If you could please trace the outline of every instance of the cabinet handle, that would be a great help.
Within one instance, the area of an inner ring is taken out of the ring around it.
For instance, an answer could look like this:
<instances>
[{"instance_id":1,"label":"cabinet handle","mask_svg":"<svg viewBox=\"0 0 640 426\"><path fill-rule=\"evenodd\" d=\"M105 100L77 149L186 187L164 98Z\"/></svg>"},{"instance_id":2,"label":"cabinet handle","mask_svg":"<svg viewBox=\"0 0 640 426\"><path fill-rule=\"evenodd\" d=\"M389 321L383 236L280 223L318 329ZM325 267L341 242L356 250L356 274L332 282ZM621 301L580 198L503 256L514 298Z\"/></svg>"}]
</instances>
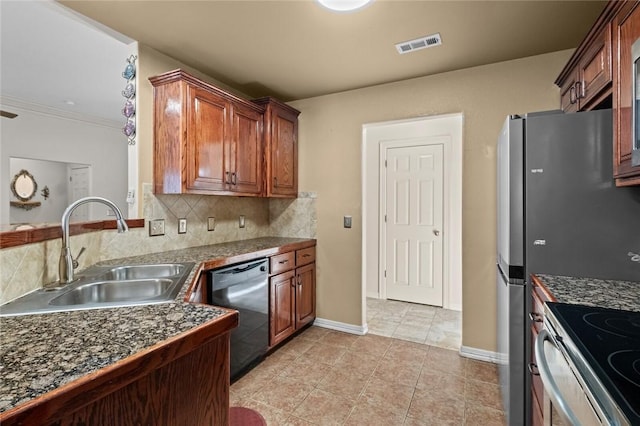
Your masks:
<instances>
[{"instance_id":1,"label":"cabinet handle","mask_svg":"<svg viewBox=\"0 0 640 426\"><path fill-rule=\"evenodd\" d=\"M577 101L575 85L570 88L570 94L569 92L570 98L570 102L571 104L575 104Z\"/></svg>"},{"instance_id":2,"label":"cabinet handle","mask_svg":"<svg viewBox=\"0 0 640 426\"><path fill-rule=\"evenodd\" d=\"M310 257L311 255L307 253L306 253L301 257L307 258L305 257Z\"/></svg>"},{"instance_id":3,"label":"cabinet handle","mask_svg":"<svg viewBox=\"0 0 640 426\"><path fill-rule=\"evenodd\" d=\"M230 182L234 185L237 185L237 175L234 171L231 175L232 179L232 182Z\"/></svg>"},{"instance_id":4,"label":"cabinet handle","mask_svg":"<svg viewBox=\"0 0 640 426\"><path fill-rule=\"evenodd\" d=\"M226 171L225 174L226 177L225 182L227 184L231 184L230 173L229 171Z\"/></svg>"},{"instance_id":5,"label":"cabinet handle","mask_svg":"<svg viewBox=\"0 0 640 426\"><path fill-rule=\"evenodd\" d=\"M529 315L529 319L533 322L539 322L537 323L543 322L542 316L539 313L535 312L530 312Z\"/></svg>"},{"instance_id":6,"label":"cabinet handle","mask_svg":"<svg viewBox=\"0 0 640 426\"><path fill-rule=\"evenodd\" d=\"M278 176L274 177L274 186L278 186L278 181L277 177Z\"/></svg>"},{"instance_id":7,"label":"cabinet handle","mask_svg":"<svg viewBox=\"0 0 640 426\"><path fill-rule=\"evenodd\" d=\"M284 261L280 261L277 263L282 264L288 263L288 260L282 260Z\"/></svg>"},{"instance_id":8,"label":"cabinet handle","mask_svg":"<svg viewBox=\"0 0 640 426\"><path fill-rule=\"evenodd\" d=\"M533 362L528 364L528 369L531 375L537 376L541 375L540 374L538 370L538 366L534 363ZM535 372L534 370L535 368Z\"/></svg>"},{"instance_id":9,"label":"cabinet handle","mask_svg":"<svg viewBox=\"0 0 640 426\"><path fill-rule=\"evenodd\" d=\"M584 98L585 97L584 88L584 84L580 81L575 83L576 87L576 99Z\"/></svg>"}]
</instances>

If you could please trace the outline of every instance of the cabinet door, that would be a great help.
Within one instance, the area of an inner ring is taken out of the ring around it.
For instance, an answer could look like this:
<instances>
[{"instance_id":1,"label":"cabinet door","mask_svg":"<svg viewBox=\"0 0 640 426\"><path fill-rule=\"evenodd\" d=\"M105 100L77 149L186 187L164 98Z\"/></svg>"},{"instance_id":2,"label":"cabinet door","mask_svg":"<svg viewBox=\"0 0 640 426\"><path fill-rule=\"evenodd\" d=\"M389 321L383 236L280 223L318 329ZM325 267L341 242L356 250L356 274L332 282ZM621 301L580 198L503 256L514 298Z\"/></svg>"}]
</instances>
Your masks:
<instances>
[{"instance_id":1,"label":"cabinet door","mask_svg":"<svg viewBox=\"0 0 640 426\"><path fill-rule=\"evenodd\" d=\"M609 86L612 80L611 75L611 26L609 23L593 40L588 49L584 54L579 66L580 83L576 88L579 101L579 109L582 110L590 109L589 105L592 100L597 99L602 90Z\"/></svg>"},{"instance_id":2,"label":"cabinet door","mask_svg":"<svg viewBox=\"0 0 640 426\"><path fill-rule=\"evenodd\" d=\"M262 114L234 103L232 124L233 134L229 152L228 170L231 182L230 189L234 192L248 194L261 195L263 186L263 121Z\"/></svg>"},{"instance_id":3,"label":"cabinet door","mask_svg":"<svg viewBox=\"0 0 640 426\"><path fill-rule=\"evenodd\" d=\"M273 346L290 336L295 330L295 272L292 270L270 278L270 340L269 345Z\"/></svg>"},{"instance_id":4,"label":"cabinet door","mask_svg":"<svg viewBox=\"0 0 640 426\"><path fill-rule=\"evenodd\" d=\"M313 321L315 318L316 294L315 283L316 278L315 263L313 263L296 269L296 279L297 283L296 298L296 329L297 329Z\"/></svg>"},{"instance_id":5,"label":"cabinet door","mask_svg":"<svg viewBox=\"0 0 640 426\"><path fill-rule=\"evenodd\" d=\"M225 152L228 148L228 135L229 103L224 99L204 90L188 86L188 130L182 130L187 132L186 166L187 170L185 186L187 190L204 191L222 191L226 189L225 176L226 167L225 160Z\"/></svg>"},{"instance_id":6,"label":"cabinet door","mask_svg":"<svg viewBox=\"0 0 640 426\"><path fill-rule=\"evenodd\" d=\"M270 181L268 184L269 190L267 195L286 196L297 196L297 143L298 121L296 115L288 111L275 107L274 106L271 118L271 134L270 159L269 163L270 171Z\"/></svg>"},{"instance_id":7,"label":"cabinet door","mask_svg":"<svg viewBox=\"0 0 640 426\"><path fill-rule=\"evenodd\" d=\"M632 67L631 48L633 44L640 36L640 9L637 2L629 2L615 17L613 23L614 38L613 46L617 57L614 63L614 76L615 86L613 102L614 124L614 175L617 185L640 184L640 167L631 167L632 143Z\"/></svg>"}]
</instances>

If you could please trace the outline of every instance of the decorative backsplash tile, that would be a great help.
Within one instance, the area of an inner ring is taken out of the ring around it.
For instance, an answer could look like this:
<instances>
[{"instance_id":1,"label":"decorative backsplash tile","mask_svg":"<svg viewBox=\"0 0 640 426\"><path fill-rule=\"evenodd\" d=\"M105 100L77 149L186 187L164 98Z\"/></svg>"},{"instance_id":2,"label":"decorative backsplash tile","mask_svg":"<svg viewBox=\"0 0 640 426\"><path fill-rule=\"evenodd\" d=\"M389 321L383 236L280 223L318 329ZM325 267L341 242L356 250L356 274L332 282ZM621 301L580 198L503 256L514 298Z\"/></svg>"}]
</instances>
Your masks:
<instances>
[{"instance_id":1,"label":"decorative backsplash tile","mask_svg":"<svg viewBox=\"0 0 640 426\"><path fill-rule=\"evenodd\" d=\"M100 261L163 251L269 236L309 238L316 238L316 193L302 191L297 199L268 199L264 198L190 195L153 195L151 184L143 184L143 211L146 227L131 229L128 233L119 234L113 230L77 235L69 239L74 258L82 247L87 248L79 260L80 270ZM54 281L58 278L58 263L61 246L60 239L0 250L0 305ZM148 222L155 219L165 219L165 235L149 237ZM178 234L178 218L187 218L187 234ZM207 217L215 217L215 231L207 231ZM245 228L239 228L239 215L245 216Z\"/></svg>"}]
</instances>

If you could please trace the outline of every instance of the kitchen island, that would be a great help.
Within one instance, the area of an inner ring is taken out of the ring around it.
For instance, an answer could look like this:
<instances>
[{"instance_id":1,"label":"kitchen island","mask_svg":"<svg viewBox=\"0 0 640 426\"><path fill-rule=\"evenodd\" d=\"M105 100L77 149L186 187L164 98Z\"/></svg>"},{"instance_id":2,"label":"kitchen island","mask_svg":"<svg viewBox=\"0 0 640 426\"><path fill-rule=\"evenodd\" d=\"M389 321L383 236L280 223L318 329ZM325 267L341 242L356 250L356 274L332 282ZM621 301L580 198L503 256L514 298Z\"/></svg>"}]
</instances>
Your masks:
<instances>
[{"instance_id":1,"label":"kitchen island","mask_svg":"<svg viewBox=\"0 0 640 426\"><path fill-rule=\"evenodd\" d=\"M259 238L254 239L151 254L102 262L100 266L176 262L195 262L194 266L174 302L164 304L43 314L0 318L0 421L3 425L18 424L197 424L227 424L229 402L229 333L237 325L238 315L236 311L190 302L194 300L201 271L250 259L270 256L280 252L315 244L315 240L287 238Z\"/></svg>"}]
</instances>

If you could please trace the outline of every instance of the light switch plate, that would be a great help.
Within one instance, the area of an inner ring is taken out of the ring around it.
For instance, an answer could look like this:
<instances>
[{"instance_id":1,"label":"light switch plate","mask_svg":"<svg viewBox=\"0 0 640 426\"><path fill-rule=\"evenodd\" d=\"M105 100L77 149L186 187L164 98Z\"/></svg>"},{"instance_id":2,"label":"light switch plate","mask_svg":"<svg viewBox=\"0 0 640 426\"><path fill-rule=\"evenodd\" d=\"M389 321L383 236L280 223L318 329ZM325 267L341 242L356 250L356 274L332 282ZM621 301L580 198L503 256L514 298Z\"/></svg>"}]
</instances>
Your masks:
<instances>
[{"instance_id":1,"label":"light switch plate","mask_svg":"<svg viewBox=\"0 0 640 426\"><path fill-rule=\"evenodd\" d=\"M185 234L187 231L187 219L185 218L179 218L178 221L178 234Z\"/></svg>"},{"instance_id":2,"label":"light switch plate","mask_svg":"<svg viewBox=\"0 0 640 426\"><path fill-rule=\"evenodd\" d=\"M344 228L351 228L352 226L352 216L344 216L343 223L344 221Z\"/></svg>"},{"instance_id":3,"label":"light switch plate","mask_svg":"<svg viewBox=\"0 0 640 426\"><path fill-rule=\"evenodd\" d=\"M239 228L245 228L245 217L244 215L240 215L239 218Z\"/></svg>"},{"instance_id":4,"label":"light switch plate","mask_svg":"<svg viewBox=\"0 0 640 426\"><path fill-rule=\"evenodd\" d=\"M215 217L208 217L207 222L207 230L210 231L214 231L215 229Z\"/></svg>"},{"instance_id":5,"label":"light switch plate","mask_svg":"<svg viewBox=\"0 0 640 426\"><path fill-rule=\"evenodd\" d=\"M154 220L149 221L149 236L160 236L165 234L164 225L164 219L158 219Z\"/></svg>"}]
</instances>

